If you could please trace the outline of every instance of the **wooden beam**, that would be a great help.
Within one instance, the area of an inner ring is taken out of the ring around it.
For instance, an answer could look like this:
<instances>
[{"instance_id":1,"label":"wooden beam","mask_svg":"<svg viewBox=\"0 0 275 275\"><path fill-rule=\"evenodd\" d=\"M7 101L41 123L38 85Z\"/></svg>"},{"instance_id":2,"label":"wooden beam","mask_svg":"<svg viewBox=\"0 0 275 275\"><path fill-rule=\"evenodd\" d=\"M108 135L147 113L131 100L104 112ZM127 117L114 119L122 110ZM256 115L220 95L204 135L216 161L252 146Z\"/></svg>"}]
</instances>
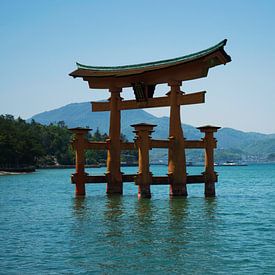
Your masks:
<instances>
[{"instance_id":1,"label":"wooden beam","mask_svg":"<svg viewBox=\"0 0 275 275\"><path fill-rule=\"evenodd\" d=\"M187 178L187 184L203 183L205 182L205 177L202 173L202 175L188 175Z\"/></svg>"},{"instance_id":2,"label":"wooden beam","mask_svg":"<svg viewBox=\"0 0 275 275\"><path fill-rule=\"evenodd\" d=\"M202 175L188 175L187 178L187 184L205 183L206 179L206 175L204 174L200 174ZM107 182L106 177L105 175L97 175L93 176L89 175L90 176L86 176L86 183L91 183L95 184L100 183L105 183ZM170 184L168 176L153 176L152 179L152 185L166 185ZM138 174L123 174L122 177L123 182L134 182L134 180L137 175ZM214 181L216 182L218 181L218 177L216 173L215 172L215 177ZM75 183L75 178L72 174L72 183Z\"/></svg>"},{"instance_id":3,"label":"wooden beam","mask_svg":"<svg viewBox=\"0 0 275 275\"><path fill-rule=\"evenodd\" d=\"M107 143L105 142L94 142L88 141L85 145L85 149L103 150L106 150L107 148Z\"/></svg>"},{"instance_id":4,"label":"wooden beam","mask_svg":"<svg viewBox=\"0 0 275 275\"><path fill-rule=\"evenodd\" d=\"M185 148L190 149L205 148L205 142L202 140L185 140ZM90 141L85 143L85 149L104 150L108 149L107 148L107 143L105 142L90 142ZM169 148L169 140L158 140L152 139L151 142L151 147L154 148ZM131 142L122 142L121 145L121 150L137 150L136 146L135 148L135 143Z\"/></svg>"},{"instance_id":5,"label":"wooden beam","mask_svg":"<svg viewBox=\"0 0 275 275\"><path fill-rule=\"evenodd\" d=\"M86 183L91 183L95 184L100 183L106 183L107 181L106 176L104 175L93 175L95 176L88 175L90 176L86 176ZM134 182L134 178L138 175L136 174L123 174L122 177L122 181L125 182ZM73 183L75 183L74 180Z\"/></svg>"},{"instance_id":6,"label":"wooden beam","mask_svg":"<svg viewBox=\"0 0 275 275\"><path fill-rule=\"evenodd\" d=\"M206 91L201 91L201 92L186 94L185 94L178 96L177 101L178 105L184 105L197 104L204 103L205 101L205 95Z\"/></svg>"},{"instance_id":7,"label":"wooden beam","mask_svg":"<svg viewBox=\"0 0 275 275\"><path fill-rule=\"evenodd\" d=\"M110 111L110 102L91 102L92 108L92 112L106 111Z\"/></svg>"},{"instance_id":8,"label":"wooden beam","mask_svg":"<svg viewBox=\"0 0 275 275\"><path fill-rule=\"evenodd\" d=\"M168 140L158 140L152 139L151 142L151 147L154 148L168 148L169 146L170 141Z\"/></svg>"},{"instance_id":9,"label":"wooden beam","mask_svg":"<svg viewBox=\"0 0 275 275\"><path fill-rule=\"evenodd\" d=\"M135 143L133 142L122 142L121 145L121 150L137 150L136 146L135 148Z\"/></svg>"},{"instance_id":10,"label":"wooden beam","mask_svg":"<svg viewBox=\"0 0 275 275\"><path fill-rule=\"evenodd\" d=\"M106 176L104 175L97 175L95 176L86 176L86 183L106 183L107 181Z\"/></svg>"},{"instance_id":11,"label":"wooden beam","mask_svg":"<svg viewBox=\"0 0 275 275\"><path fill-rule=\"evenodd\" d=\"M205 142L202 140L185 140L185 148L190 149L205 148Z\"/></svg>"},{"instance_id":12,"label":"wooden beam","mask_svg":"<svg viewBox=\"0 0 275 275\"><path fill-rule=\"evenodd\" d=\"M138 174L123 174L122 177L123 182L134 182L134 180L137 175Z\"/></svg>"},{"instance_id":13,"label":"wooden beam","mask_svg":"<svg viewBox=\"0 0 275 275\"><path fill-rule=\"evenodd\" d=\"M89 141L85 143L85 149L102 150L106 150L108 149L108 145L107 142L93 142ZM121 142L121 150L137 150L137 148L135 148L135 144L132 142Z\"/></svg>"},{"instance_id":14,"label":"wooden beam","mask_svg":"<svg viewBox=\"0 0 275 275\"><path fill-rule=\"evenodd\" d=\"M185 140L185 148L188 149L192 149L205 148L205 142L202 140ZM154 148L169 148L170 142L169 140L158 140L152 139L151 142L151 147Z\"/></svg>"},{"instance_id":15,"label":"wooden beam","mask_svg":"<svg viewBox=\"0 0 275 275\"><path fill-rule=\"evenodd\" d=\"M152 179L152 185L166 185L170 184L168 178L168 176L153 176Z\"/></svg>"},{"instance_id":16,"label":"wooden beam","mask_svg":"<svg viewBox=\"0 0 275 275\"><path fill-rule=\"evenodd\" d=\"M205 148L205 142L202 140L185 140L185 148L188 149L192 149ZM151 147L154 148L169 148L170 142L169 140L157 140L153 139L151 142Z\"/></svg>"},{"instance_id":17,"label":"wooden beam","mask_svg":"<svg viewBox=\"0 0 275 275\"><path fill-rule=\"evenodd\" d=\"M187 184L194 184L201 183L205 183L206 179L205 173L200 175L187 175ZM170 184L168 176L153 176L152 179L152 185L166 185ZM219 181L218 180L217 174L215 174L215 182Z\"/></svg>"},{"instance_id":18,"label":"wooden beam","mask_svg":"<svg viewBox=\"0 0 275 275\"><path fill-rule=\"evenodd\" d=\"M146 101L142 102L138 102L135 100L127 100L121 101L121 102L118 107L120 110L139 109L149 108L162 107L166 107L170 106L169 97L165 96L166 97L150 98ZM205 101L205 91L201 91L201 92L186 94L179 95L177 99L177 103L180 105L186 105L204 103ZM94 112L105 111L110 111L110 102L91 102L92 106L92 111Z\"/></svg>"}]
</instances>

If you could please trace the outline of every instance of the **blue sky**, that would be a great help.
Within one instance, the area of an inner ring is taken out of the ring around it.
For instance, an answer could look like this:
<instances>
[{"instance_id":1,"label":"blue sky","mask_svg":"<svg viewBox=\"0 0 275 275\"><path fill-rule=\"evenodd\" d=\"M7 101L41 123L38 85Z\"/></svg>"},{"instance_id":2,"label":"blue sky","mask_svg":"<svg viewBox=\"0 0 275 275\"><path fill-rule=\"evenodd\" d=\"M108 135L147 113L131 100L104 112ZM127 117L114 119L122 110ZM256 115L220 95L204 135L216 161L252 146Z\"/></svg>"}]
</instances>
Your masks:
<instances>
[{"instance_id":1,"label":"blue sky","mask_svg":"<svg viewBox=\"0 0 275 275\"><path fill-rule=\"evenodd\" d=\"M182 122L196 126L211 124L248 131L255 131L275 134L275 1L231 0L218 1L212 0L205 1L187 0L174 1L148 0L113 0L73 1L69 0L25 1L1 0L0 5L0 76L0 114L8 113L26 118L40 112L53 109L74 102L92 101L109 97L108 92L103 90L90 90L85 82L79 79L73 79L67 75L75 69L75 61L90 65L122 65L153 61L180 56L208 48L227 37L228 41L225 49L232 58L231 63L210 69L208 77L199 80L184 82L182 89L187 92L207 91L205 104L182 107ZM170 114L168 108L148 109L148 111L159 116ZM163 95L167 90L167 86L159 86L156 95ZM127 90L121 95L125 98L131 98L133 93Z\"/></svg>"}]
</instances>

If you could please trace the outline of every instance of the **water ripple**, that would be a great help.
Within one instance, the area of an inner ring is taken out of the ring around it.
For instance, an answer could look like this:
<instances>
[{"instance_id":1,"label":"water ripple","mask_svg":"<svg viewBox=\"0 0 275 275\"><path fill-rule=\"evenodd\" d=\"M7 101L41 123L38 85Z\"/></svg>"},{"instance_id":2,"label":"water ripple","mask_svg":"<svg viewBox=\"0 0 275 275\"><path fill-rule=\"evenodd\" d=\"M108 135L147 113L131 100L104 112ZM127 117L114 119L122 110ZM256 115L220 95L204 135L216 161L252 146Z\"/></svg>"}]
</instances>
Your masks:
<instances>
[{"instance_id":1,"label":"water ripple","mask_svg":"<svg viewBox=\"0 0 275 275\"><path fill-rule=\"evenodd\" d=\"M256 165L245 167L218 167L220 178L217 188L217 197L208 199L203 198L203 186L188 186L189 198L168 198L168 186L152 187L152 200L137 200L137 187L129 183L124 185L124 196L109 197L105 195L105 185L87 186L87 198L74 198L73 187L69 182L69 170L42 170L35 174L4 177L0 178L1 189L0 202L1 211L0 242L0 274L85 274L89 273L136 274L150 273L201 274L275 274L274 254L275 250L275 210L274 192L275 188L275 165ZM153 167L156 174L164 174L166 167ZM197 168L191 168L190 173L197 173ZM123 168L129 171L134 168Z\"/></svg>"}]
</instances>

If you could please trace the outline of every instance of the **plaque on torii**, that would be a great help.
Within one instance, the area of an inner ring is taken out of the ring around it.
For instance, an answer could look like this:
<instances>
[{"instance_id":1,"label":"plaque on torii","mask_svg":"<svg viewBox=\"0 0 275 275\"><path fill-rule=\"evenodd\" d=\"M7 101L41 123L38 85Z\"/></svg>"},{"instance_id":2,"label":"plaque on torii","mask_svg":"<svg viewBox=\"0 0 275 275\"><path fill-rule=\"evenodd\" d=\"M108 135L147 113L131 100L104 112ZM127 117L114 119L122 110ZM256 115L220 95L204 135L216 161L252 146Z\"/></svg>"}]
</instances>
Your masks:
<instances>
[{"instance_id":1,"label":"plaque on torii","mask_svg":"<svg viewBox=\"0 0 275 275\"><path fill-rule=\"evenodd\" d=\"M123 146L120 139L121 132L120 117L121 110L161 107L170 107L170 115L168 157L168 175L170 186L170 194L174 196L181 195L186 196L187 192L186 187L187 179L185 153L186 143L181 126L180 109L181 105L197 104L205 102L205 91L187 94L181 92L181 85L183 81L201 78L207 76L209 68L232 61L230 57L225 51L226 39L214 46L193 54L176 58L154 62L132 65L110 67L88 66L77 63L77 70L73 71L70 75L74 77L79 77L88 82L90 88L95 89L108 89L111 94L108 102L92 102L92 112L105 111L110 111L110 124L108 145L107 168L106 176L107 180L107 193L122 193L122 174L120 168L120 154ZM166 96L154 98L154 92L156 85L166 83L170 88ZM134 92L135 100L122 100L120 94L123 88L132 87ZM217 131L214 126L212 130L208 126L207 131Z\"/></svg>"}]
</instances>

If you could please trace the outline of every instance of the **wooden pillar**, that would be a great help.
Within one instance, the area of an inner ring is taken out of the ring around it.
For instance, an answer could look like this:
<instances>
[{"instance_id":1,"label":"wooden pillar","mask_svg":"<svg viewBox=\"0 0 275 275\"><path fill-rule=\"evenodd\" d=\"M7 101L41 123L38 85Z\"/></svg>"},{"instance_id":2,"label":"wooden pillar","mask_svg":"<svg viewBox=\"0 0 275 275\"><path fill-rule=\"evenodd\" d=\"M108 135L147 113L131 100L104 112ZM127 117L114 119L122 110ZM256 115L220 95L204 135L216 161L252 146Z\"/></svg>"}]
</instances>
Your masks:
<instances>
[{"instance_id":1,"label":"wooden pillar","mask_svg":"<svg viewBox=\"0 0 275 275\"><path fill-rule=\"evenodd\" d=\"M72 142L72 145L75 151L76 157L75 163L76 171L73 175L74 180L76 188L75 191L76 196L85 196L85 184L86 180L85 165L85 146L87 141L87 137L86 139L87 133L92 129L83 128L77 127L79 128L74 128L68 129L74 133L74 138Z\"/></svg>"},{"instance_id":2,"label":"wooden pillar","mask_svg":"<svg viewBox=\"0 0 275 275\"><path fill-rule=\"evenodd\" d=\"M121 194L123 193L122 178L120 167L120 163L121 143L120 139L121 129L121 122L119 105L121 101L120 93L122 89L118 88L110 88L111 97L109 98L110 104L110 121L109 136L109 140L107 140L108 145L107 160L107 170L106 174L107 182L107 193L110 194L115 194L113 193Z\"/></svg>"},{"instance_id":3,"label":"wooden pillar","mask_svg":"<svg viewBox=\"0 0 275 275\"><path fill-rule=\"evenodd\" d=\"M170 102L170 116L169 137L171 144L169 147L168 158L168 175L170 183L170 196L187 196L186 179L187 181L186 166L185 151L183 131L182 131L180 115L180 105L178 102L178 96L183 94L180 89L181 82L176 81L168 83L171 88L170 92L167 94L169 98Z\"/></svg>"},{"instance_id":4,"label":"wooden pillar","mask_svg":"<svg viewBox=\"0 0 275 275\"><path fill-rule=\"evenodd\" d=\"M216 173L214 170L214 150L216 147L217 142L215 138L214 137L214 132L218 132L216 131L221 128L220 127L208 126L201 126L203 127L198 127L199 130L205 134L203 140L205 144L205 170L204 174L205 178L205 196L208 197L214 197L215 195L215 184L217 177Z\"/></svg>"},{"instance_id":5,"label":"wooden pillar","mask_svg":"<svg viewBox=\"0 0 275 275\"><path fill-rule=\"evenodd\" d=\"M138 197L141 198L151 198L150 186L152 182L152 173L150 172L149 161L149 151L151 148L151 136L150 136L153 131L153 129L156 125L147 124L145 123L140 123L142 124L138 124L130 125L135 128L134 134L136 132L135 143L138 149L138 160L139 168L138 175L136 179L136 183L138 186Z\"/></svg>"}]
</instances>

